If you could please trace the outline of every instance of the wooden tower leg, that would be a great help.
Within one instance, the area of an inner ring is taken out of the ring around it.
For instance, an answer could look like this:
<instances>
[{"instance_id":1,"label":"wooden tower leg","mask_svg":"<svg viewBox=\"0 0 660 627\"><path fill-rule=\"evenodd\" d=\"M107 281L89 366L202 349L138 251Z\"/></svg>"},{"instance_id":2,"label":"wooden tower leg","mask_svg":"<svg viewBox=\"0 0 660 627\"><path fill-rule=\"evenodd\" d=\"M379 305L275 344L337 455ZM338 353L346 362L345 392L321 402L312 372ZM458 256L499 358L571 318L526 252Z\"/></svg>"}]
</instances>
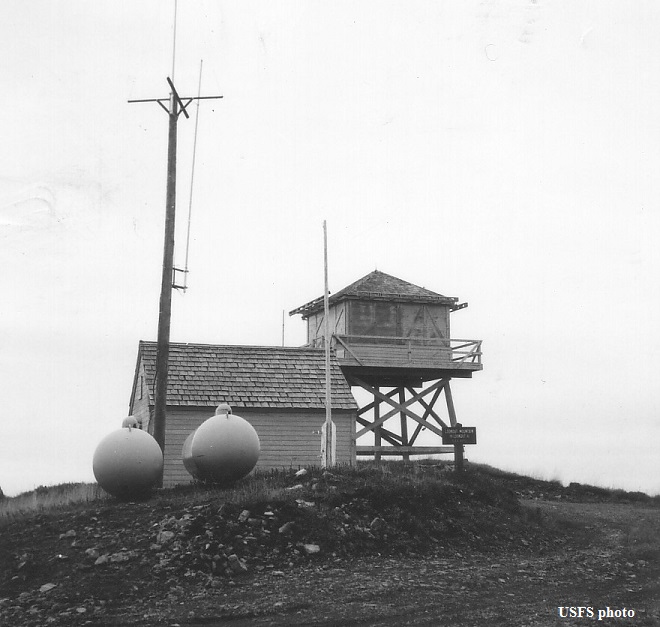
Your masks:
<instances>
[{"instance_id":1,"label":"wooden tower leg","mask_svg":"<svg viewBox=\"0 0 660 627\"><path fill-rule=\"evenodd\" d=\"M451 379L448 379L445 385L444 389L447 407L449 417L451 426L456 426L456 415L454 406L453 399L450 387L450 383Z\"/></svg>"},{"instance_id":2,"label":"wooden tower leg","mask_svg":"<svg viewBox=\"0 0 660 627\"><path fill-rule=\"evenodd\" d=\"M456 418L456 414L450 387L450 380L448 380L444 388L448 412L451 426L460 426ZM457 472L462 472L464 469L464 446L461 444L454 444L454 451L455 467Z\"/></svg>"},{"instance_id":3,"label":"wooden tower leg","mask_svg":"<svg viewBox=\"0 0 660 627\"><path fill-rule=\"evenodd\" d=\"M376 462L380 462L382 457L379 448L382 444L381 435L381 427L379 424L374 430L374 442L376 449L374 458ZM380 400L374 396L374 407L373 411L374 417L374 422L377 422L380 417ZM379 387L376 385L376 391L379 391Z\"/></svg>"},{"instance_id":4,"label":"wooden tower leg","mask_svg":"<svg viewBox=\"0 0 660 627\"><path fill-rule=\"evenodd\" d=\"M400 411L401 437L402 442L402 446L409 446L407 424L408 416L402 411ZM401 406L405 406L405 390L402 386L399 390L399 402ZM403 461L409 461L411 456L407 453L403 453Z\"/></svg>"},{"instance_id":5,"label":"wooden tower leg","mask_svg":"<svg viewBox=\"0 0 660 627\"><path fill-rule=\"evenodd\" d=\"M464 469L464 446L461 444L454 445L455 451L455 466L456 472L462 473Z\"/></svg>"}]
</instances>

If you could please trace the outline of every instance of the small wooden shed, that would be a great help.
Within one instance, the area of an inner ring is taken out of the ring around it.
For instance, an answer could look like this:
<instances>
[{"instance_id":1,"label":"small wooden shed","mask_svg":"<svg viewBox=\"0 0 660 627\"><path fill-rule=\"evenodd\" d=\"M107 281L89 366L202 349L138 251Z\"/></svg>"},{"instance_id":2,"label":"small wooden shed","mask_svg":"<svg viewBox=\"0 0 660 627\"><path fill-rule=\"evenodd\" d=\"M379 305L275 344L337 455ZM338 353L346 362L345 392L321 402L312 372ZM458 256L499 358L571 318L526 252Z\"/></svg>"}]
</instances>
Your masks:
<instances>
[{"instance_id":1,"label":"small wooden shed","mask_svg":"<svg viewBox=\"0 0 660 627\"><path fill-rule=\"evenodd\" d=\"M234 412L251 423L260 437L261 453L257 468L268 469L316 465L320 464L321 428L325 419L325 373L324 350L311 347L268 347L170 343L163 485L167 487L192 481L182 462L182 446L188 435L210 417L219 403L228 403ZM357 404L333 354L331 361L332 417L337 427L337 463L354 464L356 458L355 439ZM140 341L129 410L143 428L153 434L154 385L157 347L155 342Z\"/></svg>"}]
</instances>

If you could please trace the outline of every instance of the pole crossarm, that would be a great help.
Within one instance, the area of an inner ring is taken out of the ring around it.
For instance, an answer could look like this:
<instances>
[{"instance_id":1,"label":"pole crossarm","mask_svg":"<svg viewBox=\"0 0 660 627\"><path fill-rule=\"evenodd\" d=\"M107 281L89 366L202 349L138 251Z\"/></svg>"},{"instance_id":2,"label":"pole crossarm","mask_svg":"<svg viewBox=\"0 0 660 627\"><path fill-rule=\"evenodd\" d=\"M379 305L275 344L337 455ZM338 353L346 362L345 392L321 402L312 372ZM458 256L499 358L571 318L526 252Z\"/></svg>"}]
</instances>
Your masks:
<instances>
[{"instance_id":1,"label":"pole crossarm","mask_svg":"<svg viewBox=\"0 0 660 627\"><path fill-rule=\"evenodd\" d=\"M354 381L364 389L370 392L373 396L390 405L394 408L366 427L356 433L356 439L369 431L374 429L382 424L388 419L398 413L405 414L437 435L442 436L442 430L429 422L421 418L407 407L434 391L438 388L446 385L448 379L441 379L429 387L416 394L403 403L398 403L394 401L386 395L378 391L377 389L356 377Z\"/></svg>"},{"instance_id":2,"label":"pole crossarm","mask_svg":"<svg viewBox=\"0 0 660 627\"><path fill-rule=\"evenodd\" d=\"M167 81L172 91L172 96L178 105L179 105L178 110L171 111L169 106L170 102L170 98L138 99L134 99L128 100L128 103L150 103L154 102L160 105L165 110L168 115L173 114L178 116L182 112L187 119L189 116L186 109L192 102L197 100L218 99L224 98L222 95L210 96L205 96L187 97L181 98L178 93L171 79L167 76ZM167 107L164 103L168 103Z\"/></svg>"}]
</instances>

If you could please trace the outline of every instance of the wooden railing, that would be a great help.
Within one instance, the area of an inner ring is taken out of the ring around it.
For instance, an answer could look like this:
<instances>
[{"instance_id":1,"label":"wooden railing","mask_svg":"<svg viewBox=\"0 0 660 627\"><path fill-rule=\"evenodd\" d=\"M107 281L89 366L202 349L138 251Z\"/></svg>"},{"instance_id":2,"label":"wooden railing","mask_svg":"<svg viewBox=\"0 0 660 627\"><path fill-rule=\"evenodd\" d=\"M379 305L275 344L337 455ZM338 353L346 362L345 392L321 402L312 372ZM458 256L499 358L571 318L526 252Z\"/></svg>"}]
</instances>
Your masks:
<instances>
[{"instance_id":1,"label":"wooden railing","mask_svg":"<svg viewBox=\"0 0 660 627\"><path fill-rule=\"evenodd\" d=\"M454 343L451 347L452 355L456 355L451 360L456 362L481 364L481 358L482 354L481 350L482 340L467 340L455 339L449 341Z\"/></svg>"},{"instance_id":2,"label":"wooden railing","mask_svg":"<svg viewBox=\"0 0 660 627\"><path fill-rule=\"evenodd\" d=\"M399 362L423 362L446 363L455 368L472 365L476 368L481 365L481 340L474 340L435 338L352 335L333 335L333 346L337 351L339 358L354 359L359 363L372 360L377 356L389 357ZM323 338L317 338L313 345L323 346Z\"/></svg>"}]
</instances>

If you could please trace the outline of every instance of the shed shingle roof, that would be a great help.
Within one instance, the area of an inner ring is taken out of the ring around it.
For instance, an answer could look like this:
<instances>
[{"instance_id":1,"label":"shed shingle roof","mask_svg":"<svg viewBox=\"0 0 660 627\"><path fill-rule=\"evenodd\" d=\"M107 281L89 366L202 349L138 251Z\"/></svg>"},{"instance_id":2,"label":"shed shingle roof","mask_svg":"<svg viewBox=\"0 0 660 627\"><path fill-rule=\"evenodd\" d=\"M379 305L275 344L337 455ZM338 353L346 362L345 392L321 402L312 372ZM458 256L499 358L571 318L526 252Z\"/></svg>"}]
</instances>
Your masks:
<instances>
[{"instance_id":1,"label":"shed shingle roof","mask_svg":"<svg viewBox=\"0 0 660 627\"><path fill-rule=\"evenodd\" d=\"M314 348L269 347L171 343L169 355L167 406L215 406L223 401L234 407L321 409L325 408L325 356L323 350ZM355 400L333 354L331 364L332 409L357 409ZM156 363L157 343L142 340L139 345L138 365L143 364L152 404Z\"/></svg>"},{"instance_id":2,"label":"shed shingle roof","mask_svg":"<svg viewBox=\"0 0 660 627\"><path fill-rule=\"evenodd\" d=\"M329 304L350 298L361 298L369 300L383 300L418 303L435 303L453 305L457 302L457 298L444 296L377 270L376 270L329 296ZM323 296L322 296L291 311L289 315L300 314L305 318L323 307Z\"/></svg>"}]
</instances>

